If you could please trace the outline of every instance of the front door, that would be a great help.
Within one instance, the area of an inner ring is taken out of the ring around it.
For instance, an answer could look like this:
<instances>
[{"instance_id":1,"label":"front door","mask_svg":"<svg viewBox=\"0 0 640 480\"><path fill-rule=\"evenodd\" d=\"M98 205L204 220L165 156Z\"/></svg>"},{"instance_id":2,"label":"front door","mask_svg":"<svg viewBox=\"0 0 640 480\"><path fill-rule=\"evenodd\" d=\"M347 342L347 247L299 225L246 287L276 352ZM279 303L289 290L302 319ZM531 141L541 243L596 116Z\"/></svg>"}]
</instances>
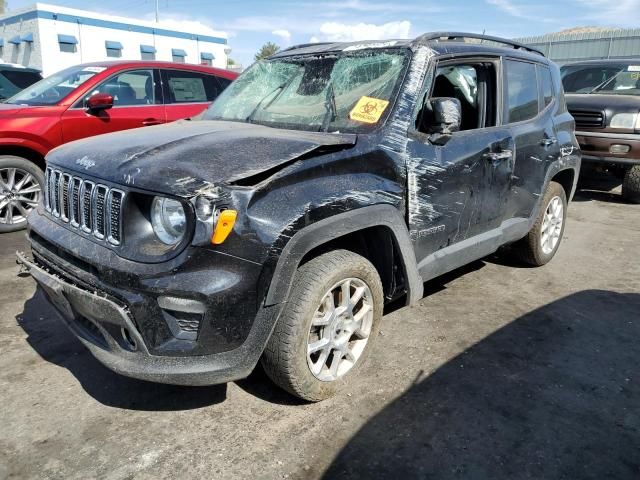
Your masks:
<instances>
[{"instance_id":1,"label":"front door","mask_svg":"<svg viewBox=\"0 0 640 480\"><path fill-rule=\"evenodd\" d=\"M500 226L504 219L514 161L514 147L510 128L497 126L497 76L499 61L490 59L473 61L467 59L463 62L446 62L438 65L431 92L425 98L446 97L458 98L462 107L461 131L454 133L444 146L429 143L429 124L418 119L418 131L408 145L408 220L418 262L425 259L438 251Z\"/></svg>"},{"instance_id":2,"label":"front door","mask_svg":"<svg viewBox=\"0 0 640 480\"><path fill-rule=\"evenodd\" d=\"M165 122L165 110L159 91L158 83L153 69L142 69L121 72L111 77L93 90L88 95L66 111L62 117L62 135L64 143L90 136L135 128L160 124ZM88 111L85 106L88 97L96 93L105 93L111 95L114 99L114 104L112 108L95 112Z\"/></svg>"}]
</instances>

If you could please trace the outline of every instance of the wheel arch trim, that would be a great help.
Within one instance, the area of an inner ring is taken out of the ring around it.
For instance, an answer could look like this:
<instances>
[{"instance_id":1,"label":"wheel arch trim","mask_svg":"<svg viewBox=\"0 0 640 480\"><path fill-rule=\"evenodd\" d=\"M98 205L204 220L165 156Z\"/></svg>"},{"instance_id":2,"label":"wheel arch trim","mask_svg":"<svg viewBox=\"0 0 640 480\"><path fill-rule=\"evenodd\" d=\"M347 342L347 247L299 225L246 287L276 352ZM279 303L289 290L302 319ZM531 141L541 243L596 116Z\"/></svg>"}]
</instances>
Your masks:
<instances>
[{"instance_id":1,"label":"wheel arch trim","mask_svg":"<svg viewBox=\"0 0 640 480\"><path fill-rule=\"evenodd\" d=\"M393 236L399 251L407 282L407 305L413 304L422 298L423 288L423 283L418 271L413 247L406 224L399 211L391 205L374 205L342 213L318 221L300 230L292 236L283 249L277 262L266 296L265 305L268 306L285 302L292 286L294 274L304 256L313 249L342 236L372 227L387 227Z\"/></svg>"}]
</instances>

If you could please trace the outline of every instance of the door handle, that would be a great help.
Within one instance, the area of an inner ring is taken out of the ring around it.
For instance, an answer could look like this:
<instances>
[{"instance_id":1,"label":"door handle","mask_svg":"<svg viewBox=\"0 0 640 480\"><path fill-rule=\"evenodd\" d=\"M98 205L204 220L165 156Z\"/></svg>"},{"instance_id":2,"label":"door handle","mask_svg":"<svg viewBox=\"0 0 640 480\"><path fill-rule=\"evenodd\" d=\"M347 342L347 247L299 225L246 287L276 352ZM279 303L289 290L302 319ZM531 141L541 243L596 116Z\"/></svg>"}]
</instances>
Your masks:
<instances>
[{"instance_id":1,"label":"door handle","mask_svg":"<svg viewBox=\"0 0 640 480\"><path fill-rule=\"evenodd\" d=\"M149 118L142 121L142 123L143 126L149 126L158 125L163 123L161 120L153 118Z\"/></svg>"},{"instance_id":2,"label":"door handle","mask_svg":"<svg viewBox=\"0 0 640 480\"><path fill-rule=\"evenodd\" d=\"M541 141L541 145L547 147L557 143L557 139L555 137L551 137L549 138L545 138Z\"/></svg>"},{"instance_id":3,"label":"door handle","mask_svg":"<svg viewBox=\"0 0 640 480\"><path fill-rule=\"evenodd\" d=\"M510 150L505 150L507 149L496 152L488 152L484 154L483 153L483 158L494 161L500 161L507 160L512 158L513 152Z\"/></svg>"}]
</instances>

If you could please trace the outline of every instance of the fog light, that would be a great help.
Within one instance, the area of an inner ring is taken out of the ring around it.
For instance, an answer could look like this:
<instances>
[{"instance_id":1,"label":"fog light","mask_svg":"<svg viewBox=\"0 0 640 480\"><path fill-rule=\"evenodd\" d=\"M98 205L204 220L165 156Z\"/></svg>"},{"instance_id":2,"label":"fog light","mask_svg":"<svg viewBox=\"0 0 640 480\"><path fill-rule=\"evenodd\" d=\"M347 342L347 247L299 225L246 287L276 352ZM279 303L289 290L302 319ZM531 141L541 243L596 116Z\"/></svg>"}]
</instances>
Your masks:
<instances>
[{"instance_id":1,"label":"fog light","mask_svg":"<svg viewBox=\"0 0 640 480\"><path fill-rule=\"evenodd\" d=\"M609 149L610 153L615 154L625 154L629 152L630 151L630 147L629 145L619 144L612 144Z\"/></svg>"}]
</instances>

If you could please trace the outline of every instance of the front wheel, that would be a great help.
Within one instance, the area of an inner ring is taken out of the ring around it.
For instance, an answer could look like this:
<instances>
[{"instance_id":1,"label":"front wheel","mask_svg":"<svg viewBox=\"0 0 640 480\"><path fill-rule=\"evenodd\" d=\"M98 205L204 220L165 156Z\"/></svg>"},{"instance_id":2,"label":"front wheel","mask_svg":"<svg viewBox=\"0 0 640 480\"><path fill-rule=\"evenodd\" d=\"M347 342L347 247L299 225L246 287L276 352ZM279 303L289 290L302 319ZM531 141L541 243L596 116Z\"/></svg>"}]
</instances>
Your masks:
<instances>
[{"instance_id":1,"label":"front wheel","mask_svg":"<svg viewBox=\"0 0 640 480\"><path fill-rule=\"evenodd\" d=\"M528 235L514 245L514 251L521 260L533 266L542 266L549 262L555 255L561 242L566 221L567 207L567 198L563 187L559 183L551 181L548 186L542 201L542 207L534 224Z\"/></svg>"},{"instance_id":2,"label":"front wheel","mask_svg":"<svg viewBox=\"0 0 640 480\"><path fill-rule=\"evenodd\" d=\"M36 207L41 197L44 183L44 176L42 170L32 162L21 157L9 156L0 156L0 233L17 231L26 227L28 214Z\"/></svg>"},{"instance_id":3,"label":"front wheel","mask_svg":"<svg viewBox=\"0 0 640 480\"><path fill-rule=\"evenodd\" d=\"M623 198L631 203L640 204L640 165L636 165L627 169L623 178L622 193Z\"/></svg>"},{"instance_id":4,"label":"front wheel","mask_svg":"<svg viewBox=\"0 0 640 480\"><path fill-rule=\"evenodd\" d=\"M347 384L364 362L377 335L383 308L383 290L379 276L374 266L364 257L345 250L335 250L317 257L298 269L288 301L263 354L262 363L267 374L275 383L287 391L307 401L319 401L333 396Z\"/></svg>"}]
</instances>

